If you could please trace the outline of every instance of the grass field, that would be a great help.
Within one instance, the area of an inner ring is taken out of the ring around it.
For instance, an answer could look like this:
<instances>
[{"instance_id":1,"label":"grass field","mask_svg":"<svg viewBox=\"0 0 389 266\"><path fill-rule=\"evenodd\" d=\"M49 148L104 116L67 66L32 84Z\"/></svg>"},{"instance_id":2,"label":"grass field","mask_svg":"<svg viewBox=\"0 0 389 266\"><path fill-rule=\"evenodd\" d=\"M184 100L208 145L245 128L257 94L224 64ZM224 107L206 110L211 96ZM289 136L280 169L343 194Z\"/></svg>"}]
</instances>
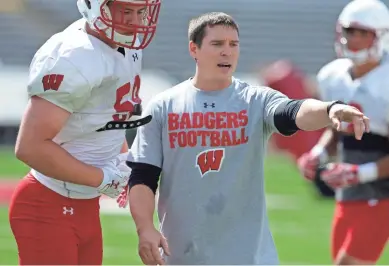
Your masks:
<instances>
[{"instance_id":1,"label":"grass field","mask_svg":"<svg viewBox=\"0 0 389 266\"><path fill-rule=\"evenodd\" d=\"M333 208L333 201L319 199L312 190L299 176L293 164L283 157L269 157L266 162L266 186L270 223L282 264L330 264L329 249L329 239L330 225ZM104 264L127 265L141 263L137 255L137 238L133 221L129 215L106 213L101 215L104 234ZM12 265L17 264L17 253L15 243L8 226L7 207L3 205L0 209L0 266L5 264ZM25 174L29 170L14 158L11 150L0 148L0 177L17 179ZM387 249L380 261L380 264L389 264L389 253Z\"/></svg>"}]
</instances>

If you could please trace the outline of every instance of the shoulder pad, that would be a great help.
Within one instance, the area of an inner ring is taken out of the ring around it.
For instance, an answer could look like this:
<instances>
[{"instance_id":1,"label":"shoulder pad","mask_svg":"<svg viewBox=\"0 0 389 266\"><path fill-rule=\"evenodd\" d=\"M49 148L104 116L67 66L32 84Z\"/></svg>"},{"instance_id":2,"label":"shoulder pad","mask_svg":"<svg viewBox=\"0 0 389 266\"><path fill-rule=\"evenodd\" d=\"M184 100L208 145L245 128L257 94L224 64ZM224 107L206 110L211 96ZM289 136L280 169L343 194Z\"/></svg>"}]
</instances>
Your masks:
<instances>
[{"instance_id":1,"label":"shoulder pad","mask_svg":"<svg viewBox=\"0 0 389 266\"><path fill-rule=\"evenodd\" d=\"M348 69L352 64L351 60L344 58L340 58L342 59L336 59L325 65L320 69L316 77L317 85L320 96L322 100L329 101L328 91L333 85L336 81L341 75L344 75L346 69Z\"/></svg>"},{"instance_id":2,"label":"shoulder pad","mask_svg":"<svg viewBox=\"0 0 389 266\"><path fill-rule=\"evenodd\" d=\"M34 96L39 96L68 111L71 112L77 111L83 105L90 95L91 87L87 80L76 67L65 58L64 57L54 58L47 56L35 57L30 67L28 86L28 93L29 97Z\"/></svg>"}]
</instances>

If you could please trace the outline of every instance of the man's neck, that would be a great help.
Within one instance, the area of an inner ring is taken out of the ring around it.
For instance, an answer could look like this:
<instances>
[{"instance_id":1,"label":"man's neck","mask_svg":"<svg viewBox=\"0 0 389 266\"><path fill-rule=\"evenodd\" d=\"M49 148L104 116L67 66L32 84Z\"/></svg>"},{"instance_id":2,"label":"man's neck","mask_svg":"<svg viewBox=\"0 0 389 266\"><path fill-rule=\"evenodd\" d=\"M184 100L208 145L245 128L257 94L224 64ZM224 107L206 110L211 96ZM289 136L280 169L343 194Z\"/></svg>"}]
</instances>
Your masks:
<instances>
[{"instance_id":1,"label":"man's neck","mask_svg":"<svg viewBox=\"0 0 389 266\"><path fill-rule=\"evenodd\" d=\"M368 61L364 63L360 64L355 64L355 65L351 67L350 72L353 79L357 79L362 77L367 74L374 69L380 65L380 61L375 60L373 61Z\"/></svg>"},{"instance_id":2,"label":"man's neck","mask_svg":"<svg viewBox=\"0 0 389 266\"><path fill-rule=\"evenodd\" d=\"M87 33L87 34L91 35L100 40L109 46L114 49L117 49L118 47L117 45L110 42L107 38L103 38L99 33L91 29L88 23L86 23L85 26L85 30Z\"/></svg>"},{"instance_id":3,"label":"man's neck","mask_svg":"<svg viewBox=\"0 0 389 266\"><path fill-rule=\"evenodd\" d=\"M206 91L217 91L222 90L229 87L231 85L232 81L232 77L229 78L224 80L219 80L203 78L201 77L196 73L192 80L192 84L197 88Z\"/></svg>"}]
</instances>

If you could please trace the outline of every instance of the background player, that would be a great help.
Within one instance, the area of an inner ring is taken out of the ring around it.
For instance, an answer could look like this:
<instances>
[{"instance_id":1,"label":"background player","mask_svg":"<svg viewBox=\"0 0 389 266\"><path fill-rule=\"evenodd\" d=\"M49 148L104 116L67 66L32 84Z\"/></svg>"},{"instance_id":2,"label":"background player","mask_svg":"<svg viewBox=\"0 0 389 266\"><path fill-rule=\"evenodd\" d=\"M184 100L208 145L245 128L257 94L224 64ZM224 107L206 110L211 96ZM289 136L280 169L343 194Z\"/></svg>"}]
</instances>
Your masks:
<instances>
[{"instance_id":1,"label":"background player","mask_svg":"<svg viewBox=\"0 0 389 266\"><path fill-rule=\"evenodd\" d=\"M28 88L30 99L22 121L16 147L16 156L32 168L31 172L20 182L13 196L9 212L10 224L18 246L20 264L51 265L102 264L102 237L99 216L99 196L103 194L116 198L129 175L129 170L119 153L128 150L125 140L125 129L134 127L150 122L150 117L128 122L133 115L140 115L141 110L139 97L142 51L149 43L154 35L161 3L160 0L77 0L78 9L84 18L77 21L62 32L54 35L37 51L31 63Z\"/></svg>"},{"instance_id":2,"label":"background player","mask_svg":"<svg viewBox=\"0 0 389 266\"><path fill-rule=\"evenodd\" d=\"M132 171L129 184L130 208L139 234L139 255L146 265L165 264L278 264L277 254L268 225L265 202L263 173L264 155L268 138L274 131L289 136L299 129L314 130L327 126L332 122L335 126L340 124L339 120L353 121L358 140L362 135L368 119L355 108L347 105L312 100L291 100L281 93L266 87L253 87L233 77L239 59L239 30L237 24L230 16L223 13L208 13L191 20L189 27L189 51L196 64L196 73L193 77L158 95L149 103L144 115L153 115L152 121L139 129L128 158ZM158 208L162 233L170 244L168 248L166 240L154 227L153 216L155 205L154 195L161 173ZM158 250L159 245L164 248L163 259Z\"/></svg>"},{"instance_id":3,"label":"background player","mask_svg":"<svg viewBox=\"0 0 389 266\"><path fill-rule=\"evenodd\" d=\"M366 1L362 0L356 0L346 5L338 18L336 50L340 58L333 61L323 67L317 75L318 83L323 100L329 100L340 99L356 107L365 113L371 119L371 133L365 134L361 141L355 141L351 135L352 125L344 125L344 132L340 135L330 129L326 131L316 147L309 153L302 156L299 161L301 171L306 178L311 179L318 164L327 162L328 154L333 154L339 141L343 152L339 155L341 163L330 164L321 175L322 179L336 189L336 200L337 200L332 229L332 257L335 264L374 264L380 256L389 236L389 181L384 179L389 177L389 143L388 138L389 130L389 79L387 74L389 70L388 51L389 10L382 2L375 0Z\"/></svg>"}]
</instances>

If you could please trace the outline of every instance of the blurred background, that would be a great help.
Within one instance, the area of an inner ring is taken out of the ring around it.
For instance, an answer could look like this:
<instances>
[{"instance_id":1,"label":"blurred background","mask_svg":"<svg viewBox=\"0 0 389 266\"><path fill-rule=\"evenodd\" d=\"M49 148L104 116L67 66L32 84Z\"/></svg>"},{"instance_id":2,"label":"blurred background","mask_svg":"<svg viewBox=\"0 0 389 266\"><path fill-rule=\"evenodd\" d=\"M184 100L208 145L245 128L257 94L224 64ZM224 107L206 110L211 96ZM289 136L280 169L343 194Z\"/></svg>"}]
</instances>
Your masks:
<instances>
[{"instance_id":1,"label":"blurred background","mask_svg":"<svg viewBox=\"0 0 389 266\"><path fill-rule=\"evenodd\" d=\"M336 19L347 0L222 0L164 0L156 36L144 53L141 95L146 102L156 93L186 79L194 73L194 65L187 51L187 27L189 19L204 12L221 11L232 15L240 25L241 57L236 76L254 84L268 85L294 98L317 97L314 80L317 71L326 63L334 59L333 45ZM15 183L30 170L14 158L13 149L21 117L27 102L26 86L30 62L36 50L53 34L61 30L80 17L76 5L76 0L0 0L0 264L18 264L16 246L8 225L7 208ZM308 184L299 176L295 163L297 157L311 148L320 136L320 132L302 132L290 138L272 136L266 161L266 191L271 226L282 264L330 264L329 243L333 204L331 194L324 193L319 186ZM135 228L128 210L119 210L113 201L102 200L101 205L104 236L104 264L140 264L137 254L137 238ZM379 263L386 264L389 260L389 253L387 249ZM131 143L134 132L128 132L128 138Z\"/></svg>"}]
</instances>

